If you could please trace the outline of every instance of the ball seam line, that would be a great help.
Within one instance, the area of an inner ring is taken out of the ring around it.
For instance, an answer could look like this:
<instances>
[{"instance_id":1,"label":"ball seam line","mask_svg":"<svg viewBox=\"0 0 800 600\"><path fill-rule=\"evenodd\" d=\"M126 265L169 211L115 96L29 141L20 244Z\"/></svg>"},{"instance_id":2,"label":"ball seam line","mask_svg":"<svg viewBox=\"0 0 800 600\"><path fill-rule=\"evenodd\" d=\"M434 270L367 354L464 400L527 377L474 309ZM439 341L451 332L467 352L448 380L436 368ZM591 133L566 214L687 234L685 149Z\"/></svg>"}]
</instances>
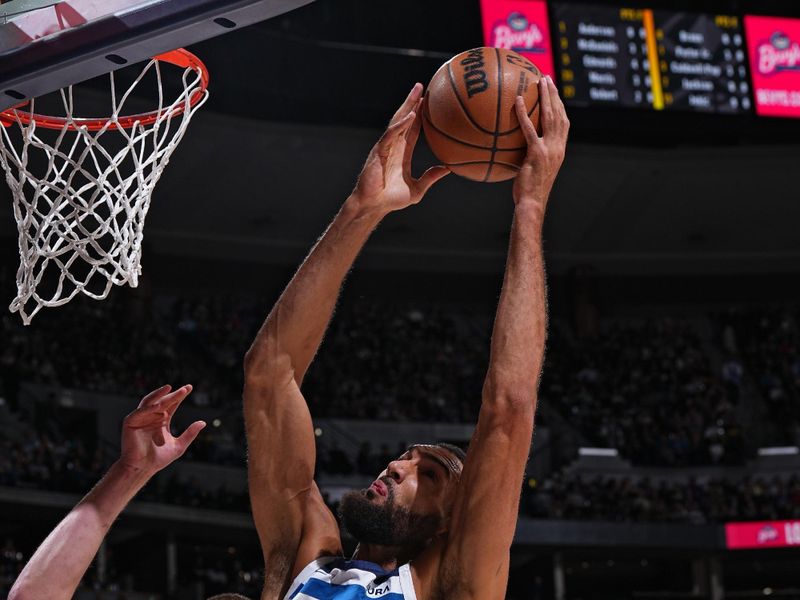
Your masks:
<instances>
[{"instance_id":1,"label":"ball seam line","mask_svg":"<svg viewBox=\"0 0 800 600\"><path fill-rule=\"evenodd\" d=\"M483 181L487 182L490 178L497 149L498 133L500 118L500 114L502 103L503 81L503 76L502 63L499 50L494 48L497 67L497 100L495 124L493 135L493 143L491 153L490 162L485 176Z\"/></svg>"},{"instance_id":2,"label":"ball seam line","mask_svg":"<svg viewBox=\"0 0 800 600\"><path fill-rule=\"evenodd\" d=\"M453 136L439 128L433 121L430 112L430 108L424 105L423 108L423 118L430 127L439 134L448 139L459 144L478 149L491 151L492 146L484 146L471 143ZM527 145L508 148L497 147L497 152L515 152L522 151L527 149Z\"/></svg>"},{"instance_id":3,"label":"ball seam line","mask_svg":"<svg viewBox=\"0 0 800 600\"><path fill-rule=\"evenodd\" d=\"M423 109L423 117L425 120L436 132L454 142L473 148L490 151L493 148L490 146L483 146L464 141L449 134L437 127L433 122L428 110ZM519 147L517 148L511 148L506 150L515 150L517 151L525 149L525 147Z\"/></svg>"},{"instance_id":4,"label":"ball seam line","mask_svg":"<svg viewBox=\"0 0 800 600\"><path fill-rule=\"evenodd\" d=\"M467 162L449 163L443 163L443 165L448 167L453 166L464 166L484 164L488 164L489 161L465 161ZM494 161L494 164L506 167L517 171L521 169L518 166L514 164L501 161Z\"/></svg>"}]
</instances>

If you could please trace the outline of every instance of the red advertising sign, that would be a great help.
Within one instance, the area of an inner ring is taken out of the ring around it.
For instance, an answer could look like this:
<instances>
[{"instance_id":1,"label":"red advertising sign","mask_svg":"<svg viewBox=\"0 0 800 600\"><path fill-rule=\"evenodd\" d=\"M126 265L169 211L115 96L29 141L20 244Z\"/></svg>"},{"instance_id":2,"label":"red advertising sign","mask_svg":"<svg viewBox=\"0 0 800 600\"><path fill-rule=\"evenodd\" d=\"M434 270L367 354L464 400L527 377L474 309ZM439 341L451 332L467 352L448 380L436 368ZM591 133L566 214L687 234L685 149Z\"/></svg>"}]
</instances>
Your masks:
<instances>
[{"instance_id":1,"label":"red advertising sign","mask_svg":"<svg viewBox=\"0 0 800 600\"><path fill-rule=\"evenodd\" d=\"M481 6L485 45L515 51L524 56L536 64L544 74L554 75L552 47L546 2L538 0L481 0Z\"/></svg>"},{"instance_id":2,"label":"red advertising sign","mask_svg":"<svg viewBox=\"0 0 800 600\"><path fill-rule=\"evenodd\" d=\"M757 114L768 116L800 117L800 19L796 19L754 16L745 16L745 30L749 48L751 70L754 84L755 102Z\"/></svg>"},{"instance_id":3,"label":"red advertising sign","mask_svg":"<svg viewBox=\"0 0 800 600\"><path fill-rule=\"evenodd\" d=\"M767 521L763 522L726 523L726 540L728 549L756 549L800 546L800 521Z\"/></svg>"}]
</instances>

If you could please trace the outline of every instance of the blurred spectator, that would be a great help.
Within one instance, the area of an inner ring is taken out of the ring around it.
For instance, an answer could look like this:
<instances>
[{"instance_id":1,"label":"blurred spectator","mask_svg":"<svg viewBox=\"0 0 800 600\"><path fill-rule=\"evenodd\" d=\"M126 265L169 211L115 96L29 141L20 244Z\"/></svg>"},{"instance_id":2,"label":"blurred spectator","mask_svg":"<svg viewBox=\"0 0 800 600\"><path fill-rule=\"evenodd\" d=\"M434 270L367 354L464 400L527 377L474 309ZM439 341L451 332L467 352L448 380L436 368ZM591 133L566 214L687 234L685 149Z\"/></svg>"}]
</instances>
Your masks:
<instances>
[{"instance_id":1,"label":"blurred spectator","mask_svg":"<svg viewBox=\"0 0 800 600\"><path fill-rule=\"evenodd\" d=\"M14 542L10 537L6 537L0 549L0 597L5 597L24 566L26 561L22 552L16 547Z\"/></svg>"},{"instance_id":2,"label":"blurred spectator","mask_svg":"<svg viewBox=\"0 0 800 600\"><path fill-rule=\"evenodd\" d=\"M658 319L639 322L608 322L596 339L570 343L565 333L554 327L542 378L540 399L557 407L591 444L618 449L622 455L637 464L674 466L708 464L741 464L744 459L742 442L734 404L721 380L711 372L710 362L697 335L688 322L669 319Z\"/></svg>"},{"instance_id":3,"label":"blurred spectator","mask_svg":"<svg viewBox=\"0 0 800 600\"><path fill-rule=\"evenodd\" d=\"M543 519L571 519L634 522L680 522L694 524L717 523L739 520L771 520L794 519L800 517L800 477L796 475L786 478L770 477L747 478L741 481L731 481L723 479L695 480L656 483L646 478L577 477L562 474L535 485L530 484L524 487L521 514Z\"/></svg>"},{"instance_id":4,"label":"blurred spectator","mask_svg":"<svg viewBox=\"0 0 800 600\"><path fill-rule=\"evenodd\" d=\"M798 433L800 426L800 333L798 327L798 309L794 307L752 307L741 309L731 309L716 317L716 325L723 345L733 347L733 356L741 356L744 364L751 373L766 403L771 419L781 439L774 440L775 444L800 444Z\"/></svg>"},{"instance_id":5,"label":"blurred spectator","mask_svg":"<svg viewBox=\"0 0 800 600\"><path fill-rule=\"evenodd\" d=\"M580 337L558 321L552 323L539 401L558 411L590 444L615 448L634 464L670 466L743 463L746 454L736 409L749 371L764 394L771 418L789 443L800 429L800 361L794 312L734 311L717 319L717 343L724 362L712 370L710 352L691 321L673 319L605 320ZM0 359L3 394L15 399L20 383L35 382L116 394L137 394L166 382L194 382L195 390L189 401L204 407L238 407L241 398L242 356L263 317L263 301L244 295L183 297L163 295L149 300L136 296L114 295L104 302L76 301L65 311L42 311L33 327L24 331L15 315L0 316L4 345ZM476 421L488 354L493 307L429 303L405 304L359 300L340 309L304 382L303 392L315 417L454 422ZM222 464L241 464L245 454L240 427L211 429L191 451L190 458ZM348 453L328 457L321 469L348 472L382 469L394 451L380 448L377 463L368 467Z\"/></svg>"},{"instance_id":6,"label":"blurred spectator","mask_svg":"<svg viewBox=\"0 0 800 600\"><path fill-rule=\"evenodd\" d=\"M522 515L536 518L658 522L712 523L734 520L800 519L800 477L757 477L736 481L716 479L656 483L648 479L598 477L590 478L559 474L547 480L523 487ZM31 433L25 445L3 439L0 457L0 485L21 488L53 490L82 493L100 477L110 461L99 452L90 457L80 441L56 441L44 434ZM175 475L154 480L143 489L138 500L198 508L243 513L249 513L249 499L246 489L234 491L221 486L213 490L195 480ZM364 474L366 480L373 478L394 458L385 444L374 456L365 445L359 451L359 461L374 465L374 470ZM333 465L334 474L346 475L352 473L352 464L340 447L332 445L330 451L320 448L319 453L324 464ZM12 572L14 552L4 557L4 572ZM217 577L212 564L210 579ZM347 465L351 470L343 473L341 465Z\"/></svg>"}]
</instances>

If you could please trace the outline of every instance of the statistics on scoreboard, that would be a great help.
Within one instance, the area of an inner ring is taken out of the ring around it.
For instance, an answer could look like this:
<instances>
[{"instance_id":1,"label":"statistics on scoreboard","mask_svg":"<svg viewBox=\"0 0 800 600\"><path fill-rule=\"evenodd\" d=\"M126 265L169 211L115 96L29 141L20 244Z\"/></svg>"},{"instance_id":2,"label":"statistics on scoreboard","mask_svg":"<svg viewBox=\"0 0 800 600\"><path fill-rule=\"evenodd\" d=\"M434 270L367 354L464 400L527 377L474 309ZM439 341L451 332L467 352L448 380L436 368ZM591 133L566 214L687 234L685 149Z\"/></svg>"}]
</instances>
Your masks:
<instances>
[{"instance_id":1,"label":"statistics on scoreboard","mask_svg":"<svg viewBox=\"0 0 800 600\"><path fill-rule=\"evenodd\" d=\"M743 32L738 17L643 9L555 3L553 13L557 29L556 62L566 103L584 106L599 105L736 114L751 111L752 105Z\"/></svg>"},{"instance_id":2,"label":"statistics on scoreboard","mask_svg":"<svg viewBox=\"0 0 800 600\"><path fill-rule=\"evenodd\" d=\"M612 8L614 7L555 3L552 8L558 38L554 48L556 62L562 86L562 93L567 103L580 106L599 105L634 107L647 107L653 103L650 69L650 56L654 48L649 48L641 10Z\"/></svg>"},{"instance_id":3,"label":"statistics on scoreboard","mask_svg":"<svg viewBox=\"0 0 800 600\"><path fill-rule=\"evenodd\" d=\"M733 114L749 112L752 106L750 85L746 66L748 59L740 20L737 16L682 13L663 11L653 11L654 26L659 58L660 81L656 79L654 93L657 104L662 97L664 108Z\"/></svg>"}]
</instances>

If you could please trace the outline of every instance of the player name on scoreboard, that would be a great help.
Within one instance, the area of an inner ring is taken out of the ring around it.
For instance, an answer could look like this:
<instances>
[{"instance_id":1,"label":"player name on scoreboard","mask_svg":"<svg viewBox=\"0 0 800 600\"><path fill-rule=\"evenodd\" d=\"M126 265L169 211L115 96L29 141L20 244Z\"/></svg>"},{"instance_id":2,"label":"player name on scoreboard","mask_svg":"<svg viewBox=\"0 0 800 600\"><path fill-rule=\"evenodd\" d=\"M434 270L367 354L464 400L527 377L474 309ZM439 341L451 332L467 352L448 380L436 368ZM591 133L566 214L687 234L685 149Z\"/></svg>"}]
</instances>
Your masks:
<instances>
[{"instance_id":1,"label":"player name on scoreboard","mask_svg":"<svg viewBox=\"0 0 800 600\"><path fill-rule=\"evenodd\" d=\"M616 9L600 6L555 4L554 9L558 38L556 61L559 68L565 99L574 104L603 104L629 106L645 106L652 101L646 33L634 14L627 15Z\"/></svg>"},{"instance_id":2,"label":"player name on scoreboard","mask_svg":"<svg viewBox=\"0 0 800 600\"><path fill-rule=\"evenodd\" d=\"M554 4L554 18L557 24L558 44L556 58L567 103L581 105L602 105L731 113L750 111L751 105L744 36L737 17L586 5Z\"/></svg>"},{"instance_id":3,"label":"player name on scoreboard","mask_svg":"<svg viewBox=\"0 0 800 600\"><path fill-rule=\"evenodd\" d=\"M569 105L600 107L604 106L727 114L757 114L761 116L800 118L800 19L786 17L719 15L669 10L558 2L549 3L542 0L481 0L485 43L521 52L549 73L557 74L562 96ZM556 25L551 39L549 24Z\"/></svg>"},{"instance_id":4,"label":"player name on scoreboard","mask_svg":"<svg viewBox=\"0 0 800 600\"><path fill-rule=\"evenodd\" d=\"M751 109L750 91L744 37L738 18L734 16L693 14L655 11L654 18L665 107L712 112L734 113Z\"/></svg>"}]
</instances>

